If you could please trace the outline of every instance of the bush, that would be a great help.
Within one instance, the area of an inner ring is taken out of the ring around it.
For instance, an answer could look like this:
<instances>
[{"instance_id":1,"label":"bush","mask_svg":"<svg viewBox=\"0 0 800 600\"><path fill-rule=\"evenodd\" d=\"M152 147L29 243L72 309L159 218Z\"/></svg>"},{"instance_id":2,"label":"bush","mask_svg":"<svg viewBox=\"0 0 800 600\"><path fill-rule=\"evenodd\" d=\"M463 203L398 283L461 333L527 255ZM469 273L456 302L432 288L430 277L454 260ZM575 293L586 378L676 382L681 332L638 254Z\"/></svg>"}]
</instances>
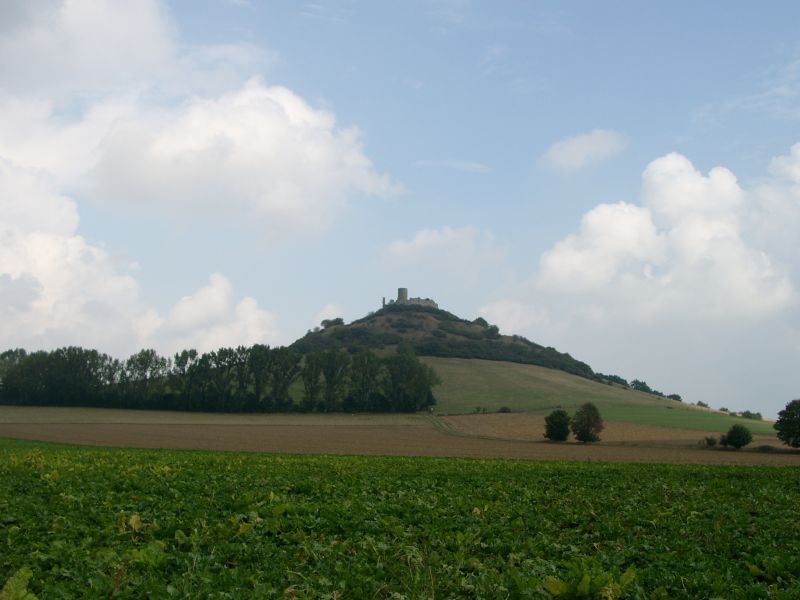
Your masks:
<instances>
[{"instance_id":1,"label":"bush","mask_svg":"<svg viewBox=\"0 0 800 600\"><path fill-rule=\"evenodd\" d=\"M591 403L585 403L577 411L571 421L571 429L577 440L583 442L591 442L600 441L599 434L604 428L603 422L599 412L595 405Z\"/></svg>"},{"instance_id":2,"label":"bush","mask_svg":"<svg viewBox=\"0 0 800 600\"><path fill-rule=\"evenodd\" d=\"M498 411L500 413L510 413L512 412L510 408L507 406L501 406Z\"/></svg>"},{"instance_id":3,"label":"bush","mask_svg":"<svg viewBox=\"0 0 800 600\"><path fill-rule=\"evenodd\" d=\"M747 410L746 410L741 413L742 417L747 419L756 420L763 420L763 418L760 412L754 412Z\"/></svg>"},{"instance_id":4,"label":"bush","mask_svg":"<svg viewBox=\"0 0 800 600\"><path fill-rule=\"evenodd\" d=\"M704 443L706 447L711 448L715 447L717 443L717 438L714 436L708 436L704 438Z\"/></svg>"},{"instance_id":5,"label":"bush","mask_svg":"<svg viewBox=\"0 0 800 600\"><path fill-rule=\"evenodd\" d=\"M742 425L737 424L732 426L727 433L720 437L720 442L722 446L726 447L730 446L737 450L751 443L752 439L752 435L748 428Z\"/></svg>"},{"instance_id":6,"label":"bush","mask_svg":"<svg viewBox=\"0 0 800 600\"><path fill-rule=\"evenodd\" d=\"M563 410L553 410L545 419L545 430L544 437L549 440L561 442L566 441L569 436L570 426L570 418L567 412Z\"/></svg>"},{"instance_id":7,"label":"bush","mask_svg":"<svg viewBox=\"0 0 800 600\"><path fill-rule=\"evenodd\" d=\"M786 444L793 448L800 448L800 399L796 399L788 403L785 408L778 413L778 418L773 427L777 430L777 437Z\"/></svg>"}]
</instances>

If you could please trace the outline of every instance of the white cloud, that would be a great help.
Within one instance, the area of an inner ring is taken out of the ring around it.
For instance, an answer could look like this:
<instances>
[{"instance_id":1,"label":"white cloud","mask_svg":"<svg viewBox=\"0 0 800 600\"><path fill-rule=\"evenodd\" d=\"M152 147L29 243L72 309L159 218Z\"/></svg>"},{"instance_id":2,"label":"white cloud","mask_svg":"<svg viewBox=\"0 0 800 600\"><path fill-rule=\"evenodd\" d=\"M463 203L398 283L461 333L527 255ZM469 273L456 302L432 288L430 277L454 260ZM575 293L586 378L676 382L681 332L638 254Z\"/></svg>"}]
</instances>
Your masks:
<instances>
[{"instance_id":1,"label":"white cloud","mask_svg":"<svg viewBox=\"0 0 800 600\"><path fill-rule=\"evenodd\" d=\"M771 161L770 168L770 172L777 177L785 178L796 184L800 185L800 143L796 143L791 147L789 155L776 157Z\"/></svg>"},{"instance_id":2,"label":"white cloud","mask_svg":"<svg viewBox=\"0 0 800 600\"><path fill-rule=\"evenodd\" d=\"M260 308L254 299L246 297L235 304L232 284L223 275L213 274L207 286L178 301L165 318L142 302L137 281L130 273L130 265L119 265L104 248L89 243L76 232L79 221L74 201L58 192L43 174L15 166L0 159L0 317L0 339L5 347L49 348L62 345L82 345L121 355L147 345L169 352L185 347L207 350L222 346L278 341L279 333L274 315Z\"/></svg>"},{"instance_id":3,"label":"white cloud","mask_svg":"<svg viewBox=\"0 0 800 600\"><path fill-rule=\"evenodd\" d=\"M565 171L574 171L594 163L609 159L621 153L627 144L623 135L613 130L596 129L589 132L561 140L550 146L542 158L544 164L555 169Z\"/></svg>"},{"instance_id":4,"label":"white cloud","mask_svg":"<svg viewBox=\"0 0 800 600\"><path fill-rule=\"evenodd\" d=\"M259 307L255 299L247 296L234 305L232 283L221 274L215 273L209 277L209 283L192 294L181 298L164 318L152 309L141 316L138 324L143 346L152 346L172 352L187 348L194 348L202 352L224 347L247 346L257 343L273 344L281 340L276 315Z\"/></svg>"},{"instance_id":5,"label":"white cloud","mask_svg":"<svg viewBox=\"0 0 800 600\"><path fill-rule=\"evenodd\" d=\"M66 92L87 95L131 85L164 72L173 59L174 49L171 27L160 2L153 0L135 0L120 3L109 0L51 0L34 2L4 31L0 41L0 88L28 94L47 93L60 95Z\"/></svg>"},{"instance_id":6,"label":"white cloud","mask_svg":"<svg viewBox=\"0 0 800 600\"><path fill-rule=\"evenodd\" d=\"M671 154L651 162L643 174L642 206L621 203L600 205L583 216L580 232L563 239L541 257L538 284L543 291L558 293L599 292L606 303L616 296L613 304L640 311L645 306L657 313L683 311L715 318L743 314L764 314L785 309L795 301L795 290L786 273L775 268L766 254L748 245L741 234L741 213L744 194L730 170L715 168L705 177L683 156Z\"/></svg>"},{"instance_id":7,"label":"white cloud","mask_svg":"<svg viewBox=\"0 0 800 600\"><path fill-rule=\"evenodd\" d=\"M138 287L136 281L117 265L103 248L91 245L76 233L78 217L74 201L57 192L44 175L0 160L0 293L0 311L6 318L0 320L0 337L5 345L22 345L30 347L46 347L63 344L97 344L116 349L131 344L134 334L128 328L127 320L136 310L138 302Z\"/></svg>"},{"instance_id":8,"label":"white cloud","mask_svg":"<svg viewBox=\"0 0 800 600\"><path fill-rule=\"evenodd\" d=\"M215 219L224 211L243 221L254 222L271 235L317 230L330 224L354 194L391 194L398 189L387 177L377 174L364 151L360 131L338 125L332 112L313 107L290 90L253 78L273 57L265 48L250 44L182 45L165 4L157 0L134 0L122 3L105 0L33 0L0 7L0 341L33 348L79 343L121 355L146 345L169 351L189 345L204 350L219 346L281 341L275 316L250 297L236 298L232 283L221 274L212 274L207 285L180 300L169 310L160 312L142 300L132 264L121 264L109 250L79 235L78 197L109 204L124 203L182 218L188 209Z\"/></svg>"},{"instance_id":9,"label":"white cloud","mask_svg":"<svg viewBox=\"0 0 800 600\"><path fill-rule=\"evenodd\" d=\"M771 258L772 241L755 234L754 224L770 223L773 241L777 231L796 237L795 221L770 218L764 198L781 198L786 215L791 197L800 216L800 195L792 196L791 180L797 160L793 152L772 162L773 179L757 188L743 189L729 170L718 167L703 175L682 155L670 154L651 162L643 174L641 203L600 204L585 214L577 232L562 239L540 257L538 270L515 291L483 307L480 313L509 332L526 334L536 341L568 350L600 370L616 370L626 377L656 377L652 383L660 388L684 384L683 395L719 404L774 411L779 407L763 404L758 392L776 372L777 365L800 360L798 294L790 264ZM782 383L769 380L774 390ZM752 239L760 239L764 245L754 245Z\"/></svg>"},{"instance_id":10,"label":"white cloud","mask_svg":"<svg viewBox=\"0 0 800 600\"><path fill-rule=\"evenodd\" d=\"M396 187L387 177L376 174L370 161L364 153L360 132L353 128L337 128L333 114L312 107L301 98L286 88L266 85L256 78L235 91L212 99L194 99L176 110L144 113L122 123L106 136L98 150L99 160L87 176L87 190L95 199L141 205L233 211L257 220L273 234L290 231L317 230L328 226L353 193L384 195L394 193Z\"/></svg>"},{"instance_id":11,"label":"white cloud","mask_svg":"<svg viewBox=\"0 0 800 600\"><path fill-rule=\"evenodd\" d=\"M397 192L399 187L375 171L363 148L362 134L354 127L339 127L332 112L313 107L290 90L243 76L258 70L270 60L270 53L252 44L220 44L208 46L180 46L165 8L155 0L133 1L120 10L108 0L50 0L24 12L14 11L10 34L0 40L0 155L24 166L47 171L57 184L75 193L102 202L198 209L226 212L244 220L255 220L271 235L325 229L354 194L385 195Z\"/></svg>"}]
</instances>

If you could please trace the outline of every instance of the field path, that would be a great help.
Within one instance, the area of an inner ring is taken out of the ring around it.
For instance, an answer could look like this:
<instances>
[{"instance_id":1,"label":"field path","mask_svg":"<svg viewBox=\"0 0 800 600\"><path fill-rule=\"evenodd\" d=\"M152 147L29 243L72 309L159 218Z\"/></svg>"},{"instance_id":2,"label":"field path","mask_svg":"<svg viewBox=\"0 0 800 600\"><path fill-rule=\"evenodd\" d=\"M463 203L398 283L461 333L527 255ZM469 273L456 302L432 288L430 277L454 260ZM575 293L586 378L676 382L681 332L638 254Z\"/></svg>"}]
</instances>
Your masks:
<instances>
[{"instance_id":1,"label":"field path","mask_svg":"<svg viewBox=\"0 0 800 600\"><path fill-rule=\"evenodd\" d=\"M314 454L377 455L662 463L764 465L800 465L800 453L785 452L778 448L773 452L704 450L697 446L698 432L692 430L691 437L667 443L639 434L638 438L621 439L613 432L629 430L630 424L609 424L609 438L598 444L585 445L576 443L554 444L541 440L542 427L533 422L540 417L529 415L476 415L457 417L336 415L331 417L315 415L200 415L128 411L105 411L101 409L26 409L22 412L11 407L0 407L0 437L103 446Z\"/></svg>"}]
</instances>

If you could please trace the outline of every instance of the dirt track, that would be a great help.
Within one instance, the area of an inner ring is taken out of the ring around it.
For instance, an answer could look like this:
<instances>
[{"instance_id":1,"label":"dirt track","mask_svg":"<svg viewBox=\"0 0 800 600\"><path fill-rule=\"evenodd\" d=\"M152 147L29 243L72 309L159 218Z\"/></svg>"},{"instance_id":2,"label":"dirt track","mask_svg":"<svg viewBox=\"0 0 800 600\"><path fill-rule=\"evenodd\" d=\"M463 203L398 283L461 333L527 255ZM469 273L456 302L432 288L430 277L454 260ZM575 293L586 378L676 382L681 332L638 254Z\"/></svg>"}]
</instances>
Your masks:
<instances>
[{"instance_id":1,"label":"dirt track","mask_svg":"<svg viewBox=\"0 0 800 600\"><path fill-rule=\"evenodd\" d=\"M88 422L52 422L52 418L38 419L50 422L7 422L20 419L0 418L0 436L36 440L104 446L266 452L495 458L663 463L765 465L800 465L800 453L787 453L778 448L773 452L705 450L696 445L703 433L625 424L609 424L602 443L587 445L575 443L555 444L531 439L539 438L543 429L532 415L475 415L458 417L405 419L396 424L382 420L366 423L340 418L326 422L318 417L283 419L262 419L255 424L98 422L96 415L90 418L83 415Z\"/></svg>"}]
</instances>

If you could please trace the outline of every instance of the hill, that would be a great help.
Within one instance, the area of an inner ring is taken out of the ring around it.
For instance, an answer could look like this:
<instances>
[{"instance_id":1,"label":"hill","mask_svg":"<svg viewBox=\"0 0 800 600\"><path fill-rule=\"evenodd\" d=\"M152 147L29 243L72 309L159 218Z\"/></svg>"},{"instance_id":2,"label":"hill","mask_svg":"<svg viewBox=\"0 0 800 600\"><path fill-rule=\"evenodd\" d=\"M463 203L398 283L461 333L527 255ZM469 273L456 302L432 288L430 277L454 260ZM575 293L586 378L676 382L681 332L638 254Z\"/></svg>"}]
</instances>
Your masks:
<instances>
[{"instance_id":1,"label":"hill","mask_svg":"<svg viewBox=\"0 0 800 600\"><path fill-rule=\"evenodd\" d=\"M347 325L337 320L320 329L309 332L290 347L303 354L333 348L343 348L352 351L369 349L380 353L390 351L401 345L410 346L418 356L480 359L536 365L562 371L583 377L593 377L594 373L589 365L551 347L545 347L520 336L501 335L497 327L480 318L468 321L439 308L409 304L391 304Z\"/></svg>"},{"instance_id":2,"label":"hill","mask_svg":"<svg viewBox=\"0 0 800 600\"><path fill-rule=\"evenodd\" d=\"M618 385L603 383L556 370L530 365L484 360L424 357L423 361L435 369L443 383L434 390L437 401L435 412L442 414L461 414L474 412L478 406L489 412L496 412L503 406L513 411L545 414L556 408L563 408L571 412L586 401L596 404L605 420L707 431L725 431L733 424L743 424L755 433L774 435L771 422L750 420L678 402Z\"/></svg>"}]
</instances>

